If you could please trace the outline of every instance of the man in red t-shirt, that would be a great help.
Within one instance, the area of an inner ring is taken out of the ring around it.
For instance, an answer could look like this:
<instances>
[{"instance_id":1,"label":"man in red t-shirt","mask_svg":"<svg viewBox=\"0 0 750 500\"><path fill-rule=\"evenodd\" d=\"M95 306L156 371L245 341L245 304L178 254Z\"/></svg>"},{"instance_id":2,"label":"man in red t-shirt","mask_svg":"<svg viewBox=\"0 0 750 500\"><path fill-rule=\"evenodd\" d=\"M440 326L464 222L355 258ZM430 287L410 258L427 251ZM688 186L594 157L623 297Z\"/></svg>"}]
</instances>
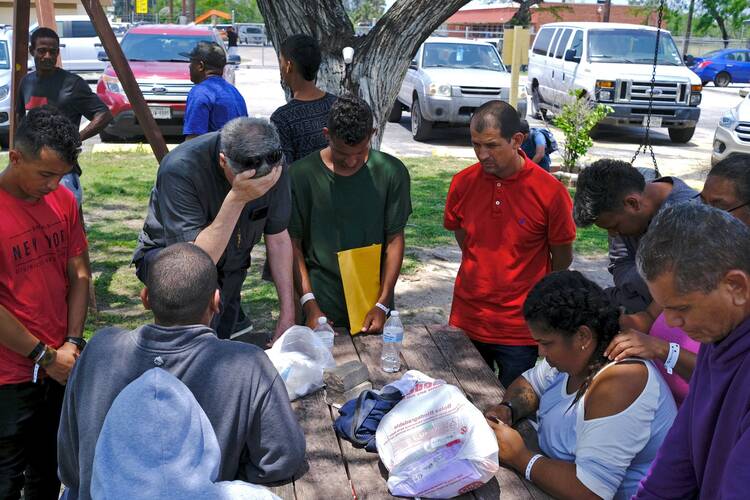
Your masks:
<instances>
[{"instance_id":1,"label":"man in red t-shirt","mask_svg":"<svg viewBox=\"0 0 750 500\"><path fill-rule=\"evenodd\" d=\"M572 261L572 244L577 233L572 216L572 201L565 187L556 179L526 157L520 148L524 138L519 117L515 109L503 101L490 101L477 109L472 118L470 130L473 147L479 162L454 175L447 198L444 217L444 227L454 232L462 253L462 261L455 284L450 323L466 332L490 367L498 369L500 382L506 387L525 370L533 366L537 357L537 349L523 318L522 308L528 292L548 272L566 269Z\"/></svg>"},{"instance_id":2,"label":"man in red t-shirt","mask_svg":"<svg viewBox=\"0 0 750 500\"><path fill-rule=\"evenodd\" d=\"M57 110L44 106L30 111L20 124L15 136L15 147L9 153L9 164L0 174L0 498L19 498L22 487L28 499L55 499L59 497L60 483L57 477L57 432L66 380L83 346L82 334L87 310L90 275L86 241L80 221L76 200L67 189L58 189L61 178L73 169L81 144L77 128Z\"/></svg>"}]
</instances>

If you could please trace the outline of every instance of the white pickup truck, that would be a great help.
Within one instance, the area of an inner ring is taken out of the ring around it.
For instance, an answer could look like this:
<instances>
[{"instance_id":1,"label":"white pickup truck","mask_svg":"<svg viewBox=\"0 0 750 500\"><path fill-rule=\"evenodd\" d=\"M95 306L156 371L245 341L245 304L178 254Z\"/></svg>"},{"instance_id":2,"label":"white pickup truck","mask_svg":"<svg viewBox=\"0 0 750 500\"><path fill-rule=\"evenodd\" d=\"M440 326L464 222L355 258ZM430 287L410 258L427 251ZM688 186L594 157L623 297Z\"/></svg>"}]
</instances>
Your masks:
<instances>
[{"instance_id":1,"label":"white pickup truck","mask_svg":"<svg viewBox=\"0 0 750 500\"><path fill-rule=\"evenodd\" d=\"M511 79L494 45L483 41L475 41L459 38L433 37L425 41L418 51L408 69L388 121L399 122L403 109L411 109L411 127L413 138L418 141L428 140L435 125L468 125L475 109L490 100L509 100ZM526 115L526 92L522 87L517 108L521 117Z\"/></svg>"}]
</instances>

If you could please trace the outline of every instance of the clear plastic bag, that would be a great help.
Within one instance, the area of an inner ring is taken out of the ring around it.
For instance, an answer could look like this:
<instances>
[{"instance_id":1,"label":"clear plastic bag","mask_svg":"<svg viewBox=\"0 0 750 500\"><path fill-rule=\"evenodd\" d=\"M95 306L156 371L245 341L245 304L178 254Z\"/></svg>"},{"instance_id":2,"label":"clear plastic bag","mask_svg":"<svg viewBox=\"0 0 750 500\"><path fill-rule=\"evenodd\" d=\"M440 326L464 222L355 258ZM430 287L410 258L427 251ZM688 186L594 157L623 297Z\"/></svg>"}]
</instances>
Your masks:
<instances>
[{"instance_id":1,"label":"clear plastic bag","mask_svg":"<svg viewBox=\"0 0 750 500\"><path fill-rule=\"evenodd\" d=\"M410 370L400 380L393 383L406 396L381 421L375 434L379 456L389 472L388 486L392 495L431 498L451 498L475 489L490 480L498 469L498 446L494 433L479 410L469 402L459 389L440 380L433 379L416 370Z\"/></svg>"},{"instance_id":2,"label":"clear plastic bag","mask_svg":"<svg viewBox=\"0 0 750 500\"><path fill-rule=\"evenodd\" d=\"M335 360L325 344L313 330L304 326L295 325L287 330L266 353L276 368L285 383L290 400L294 400L323 387L323 370L337 366Z\"/></svg>"}]
</instances>

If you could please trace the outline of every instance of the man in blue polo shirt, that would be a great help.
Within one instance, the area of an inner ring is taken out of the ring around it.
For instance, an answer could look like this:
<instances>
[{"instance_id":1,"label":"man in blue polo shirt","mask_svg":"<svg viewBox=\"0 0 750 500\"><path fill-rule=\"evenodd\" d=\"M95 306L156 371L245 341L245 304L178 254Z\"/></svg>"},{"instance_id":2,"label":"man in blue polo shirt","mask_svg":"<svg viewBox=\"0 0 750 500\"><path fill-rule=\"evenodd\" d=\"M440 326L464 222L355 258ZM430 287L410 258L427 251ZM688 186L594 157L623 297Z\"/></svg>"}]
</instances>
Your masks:
<instances>
[{"instance_id":1,"label":"man in blue polo shirt","mask_svg":"<svg viewBox=\"0 0 750 500\"><path fill-rule=\"evenodd\" d=\"M226 66L226 55L224 49L216 43L200 41L191 52L180 54L190 59L190 79L195 85L188 95L184 120L183 132L187 141L202 134L219 130L229 121L235 118L248 115L244 99L237 89L223 78L224 67Z\"/></svg>"}]
</instances>

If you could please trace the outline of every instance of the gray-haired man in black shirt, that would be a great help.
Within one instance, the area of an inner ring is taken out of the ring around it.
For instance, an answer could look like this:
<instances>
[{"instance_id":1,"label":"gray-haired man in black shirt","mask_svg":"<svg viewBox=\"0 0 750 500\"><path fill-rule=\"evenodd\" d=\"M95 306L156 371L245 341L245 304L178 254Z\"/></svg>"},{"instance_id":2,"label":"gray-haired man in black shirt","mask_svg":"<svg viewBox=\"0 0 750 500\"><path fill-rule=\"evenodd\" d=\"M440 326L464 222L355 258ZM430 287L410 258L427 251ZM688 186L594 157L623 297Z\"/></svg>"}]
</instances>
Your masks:
<instances>
[{"instance_id":1,"label":"gray-haired man in black shirt","mask_svg":"<svg viewBox=\"0 0 750 500\"><path fill-rule=\"evenodd\" d=\"M230 338L241 315L240 294L249 266L251 249L264 236L270 269L278 293L280 312L274 338L294 324L292 273L292 245L287 230L291 209L289 179L282 167L282 154L277 131L267 120L243 117L228 122L220 132L209 133L182 144L169 153L161 162L150 198L148 213L133 258L139 279L145 282L151 262L160 249L179 242L193 242L209 254L217 266L222 309L212 324L220 338Z\"/></svg>"}]
</instances>

